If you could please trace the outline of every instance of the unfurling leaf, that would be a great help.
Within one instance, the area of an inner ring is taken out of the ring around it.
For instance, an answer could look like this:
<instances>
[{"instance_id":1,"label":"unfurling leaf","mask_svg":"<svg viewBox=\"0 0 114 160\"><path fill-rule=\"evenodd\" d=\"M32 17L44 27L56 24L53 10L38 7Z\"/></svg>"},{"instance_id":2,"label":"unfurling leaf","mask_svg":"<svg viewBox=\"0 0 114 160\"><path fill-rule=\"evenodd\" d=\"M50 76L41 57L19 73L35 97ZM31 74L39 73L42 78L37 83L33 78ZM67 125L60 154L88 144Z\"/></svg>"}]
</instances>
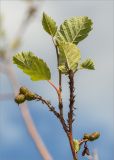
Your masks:
<instances>
[{"instance_id":1,"label":"unfurling leaf","mask_svg":"<svg viewBox=\"0 0 114 160\"><path fill-rule=\"evenodd\" d=\"M50 17L45 13L43 13L42 24L45 31L49 34L54 37L57 30L56 22Z\"/></svg>"},{"instance_id":2,"label":"unfurling leaf","mask_svg":"<svg viewBox=\"0 0 114 160\"><path fill-rule=\"evenodd\" d=\"M59 41L63 41L70 42L76 44L80 43L79 42L87 37L89 32L92 30L92 23L91 19L87 18L89 17L84 16L80 16L78 17L73 17L69 19L64 21L62 25L61 23L60 29L56 34L56 40Z\"/></svg>"},{"instance_id":3,"label":"unfurling leaf","mask_svg":"<svg viewBox=\"0 0 114 160\"><path fill-rule=\"evenodd\" d=\"M85 69L94 70L95 69L93 61L90 59L88 59L84 61L80 66L81 69Z\"/></svg>"},{"instance_id":4,"label":"unfurling leaf","mask_svg":"<svg viewBox=\"0 0 114 160\"><path fill-rule=\"evenodd\" d=\"M49 80L51 78L51 74L49 69L46 63L41 59L36 56L31 52L21 52L23 53L19 53L14 56L13 57L13 63L17 65L19 68L23 70L23 72L30 76L31 80L35 81L44 80Z\"/></svg>"},{"instance_id":5,"label":"unfurling leaf","mask_svg":"<svg viewBox=\"0 0 114 160\"><path fill-rule=\"evenodd\" d=\"M78 140L76 139L74 139L73 142L74 148L76 153L77 152L80 150L80 145Z\"/></svg>"},{"instance_id":6,"label":"unfurling leaf","mask_svg":"<svg viewBox=\"0 0 114 160\"><path fill-rule=\"evenodd\" d=\"M72 70L74 72L76 71L80 58L80 51L77 47L77 46L72 43L66 42L62 42L58 44L59 52L60 56L59 54L59 68L63 74L67 74L69 70Z\"/></svg>"}]
</instances>

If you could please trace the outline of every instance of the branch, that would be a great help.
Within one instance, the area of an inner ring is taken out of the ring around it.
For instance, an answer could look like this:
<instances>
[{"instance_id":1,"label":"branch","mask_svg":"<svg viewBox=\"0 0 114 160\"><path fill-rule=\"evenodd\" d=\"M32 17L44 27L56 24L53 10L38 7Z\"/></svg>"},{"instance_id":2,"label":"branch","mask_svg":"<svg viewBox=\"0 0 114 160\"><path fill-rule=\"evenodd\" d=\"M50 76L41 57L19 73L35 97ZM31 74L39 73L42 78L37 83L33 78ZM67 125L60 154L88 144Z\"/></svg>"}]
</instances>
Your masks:
<instances>
[{"instance_id":1,"label":"branch","mask_svg":"<svg viewBox=\"0 0 114 160\"><path fill-rule=\"evenodd\" d=\"M73 143L72 127L73 119L74 104L75 101L74 98L75 98L74 93L74 74L72 70L70 70L69 73L69 82L70 96L70 100L69 98L70 102L69 106L68 119L68 124L69 130L68 137L72 153L74 160L78 160L77 153L76 154L75 149Z\"/></svg>"},{"instance_id":2,"label":"branch","mask_svg":"<svg viewBox=\"0 0 114 160\"><path fill-rule=\"evenodd\" d=\"M73 118L74 104L75 100L74 97L75 99L74 90L75 90L74 85L74 75L73 71L70 70L69 73L69 82L70 96L70 100L69 98L70 102L69 107L68 118L69 132L72 132L72 128Z\"/></svg>"},{"instance_id":3,"label":"branch","mask_svg":"<svg viewBox=\"0 0 114 160\"><path fill-rule=\"evenodd\" d=\"M51 112L53 112L56 117L59 118L60 118L60 114L54 109L56 108L52 106L50 102L50 101L44 99L40 96L36 94L35 93L35 98L37 101L41 101L43 104L47 105L47 106Z\"/></svg>"},{"instance_id":4,"label":"branch","mask_svg":"<svg viewBox=\"0 0 114 160\"><path fill-rule=\"evenodd\" d=\"M59 97L59 94L61 94L59 89L49 80L48 81L50 84L56 91Z\"/></svg>"},{"instance_id":5,"label":"branch","mask_svg":"<svg viewBox=\"0 0 114 160\"><path fill-rule=\"evenodd\" d=\"M63 117L59 114L61 113L58 113L55 109L55 107L51 105L50 101L44 99L40 96L36 94L35 95L35 99L38 101L40 101L44 104L46 104L50 111L54 113L54 115L58 118L62 125L64 130L66 133L67 135L68 129L68 128Z\"/></svg>"}]
</instances>

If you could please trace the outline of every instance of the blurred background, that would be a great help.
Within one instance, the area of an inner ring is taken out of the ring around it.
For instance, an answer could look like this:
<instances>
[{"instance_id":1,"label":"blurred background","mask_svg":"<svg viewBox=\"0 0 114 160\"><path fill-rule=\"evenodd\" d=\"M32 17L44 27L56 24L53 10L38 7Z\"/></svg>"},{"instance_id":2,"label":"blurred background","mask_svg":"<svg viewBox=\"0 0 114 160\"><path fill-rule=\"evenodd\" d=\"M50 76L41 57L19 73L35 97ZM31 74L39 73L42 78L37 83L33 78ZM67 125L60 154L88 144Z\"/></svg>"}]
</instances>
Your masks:
<instances>
[{"instance_id":1,"label":"blurred background","mask_svg":"<svg viewBox=\"0 0 114 160\"><path fill-rule=\"evenodd\" d=\"M51 70L52 76L52 80L57 86L57 76L58 78L55 50L50 36L44 31L41 22L43 10L54 19L57 23L59 25L66 19L73 16L87 16L93 20L93 29L87 38L81 42L78 46L80 48L82 56L82 60L86 58L91 58L95 63L96 71L79 71L75 78L76 96L76 101L75 105L76 109L76 119L74 123L74 137L81 139L85 132L90 133L96 131L100 131L101 137L96 141L92 143L89 143L89 147L92 154L95 150L97 153L96 160L112 160L114 156L114 104L113 100L114 96L114 84L113 73L114 55L113 57L114 45L114 2L110 0L90 0L63 0L59 1L49 0L34 1L30 0L1 0L0 3L0 160L42 160L41 156L37 150L27 130L23 117L19 108L14 101L14 95L19 89L18 84L28 87L33 91L48 99L57 107L57 97L54 91L46 81L37 82L33 82L14 65L12 63L12 57L15 53L23 51L31 51L47 62ZM38 131L43 141L54 160L70 160L72 157L66 135L58 121L48 109L39 102L29 102L27 105L31 116ZM68 110L68 98L69 94L67 85L68 79L63 76L63 93L64 111L65 117ZM86 157L81 157L81 152L79 158L84 160L89 159Z\"/></svg>"}]
</instances>

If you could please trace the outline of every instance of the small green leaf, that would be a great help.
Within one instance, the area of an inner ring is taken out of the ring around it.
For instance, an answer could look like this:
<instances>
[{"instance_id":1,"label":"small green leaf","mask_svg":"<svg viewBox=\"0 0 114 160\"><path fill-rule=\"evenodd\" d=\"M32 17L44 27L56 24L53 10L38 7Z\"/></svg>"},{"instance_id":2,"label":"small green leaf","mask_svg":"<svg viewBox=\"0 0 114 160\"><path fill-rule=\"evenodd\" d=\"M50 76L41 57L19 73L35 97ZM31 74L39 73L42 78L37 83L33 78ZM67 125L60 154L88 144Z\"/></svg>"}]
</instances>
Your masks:
<instances>
[{"instance_id":1,"label":"small green leaf","mask_svg":"<svg viewBox=\"0 0 114 160\"><path fill-rule=\"evenodd\" d=\"M77 46L72 43L66 42L62 42L58 44L59 52L60 56L59 57L59 68L63 74L69 73L67 72L70 70L72 70L74 72L76 71L80 58L80 51L77 47Z\"/></svg>"},{"instance_id":2,"label":"small green leaf","mask_svg":"<svg viewBox=\"0 0 114 160\"><path fill-rule=\"evenodd\" d=\"M42 24L45 31L53 37L54 37L57 30L56 22L50 17L45 13L43 13Z\"/></svg>"},{"instance_id":3,"label":"small green leaf","mask_svg":"<svg viewBox=\"0 0 114 160\"><path fill-rule=\"evenodd\" d=\"M74 139L73 142L74 148L76 153L77 152L80 150L80 145L78 140L76 139Z\"/></svg>"},{"instance_id":4,"label":"small green leaf","mask_svg":"<svg viewBox=\"0 0 114 160\"><path fill-rule=\"evenodd\" d=\"M92 60L90 59L88 59L84 61L80 66L81 69L84 69L95 70L94 64Z\"/></svg>"},{"instance_id":5,"label":"small green leaf","mask_svg":"<svg viewBox=\"0 0 114 160\"><path fill-rule=\"evenodd\" d=\"M30 76L31 80L35 81L44 80L49 80L51 77L50 71L46 63L41 59L40 59L31 52L21 52L23 53L19 53L14 56L13 57L13 63L17 65L19 68L23 70L23 72Z\"/></svg>"},{"instance_id":6,"label":"small green leaf","mask_svg":"<svg viewBox=\"0 0 114 160\"><path fill-rule=\"evenodd\" d=\"M58 32L57 30L56 36L56 40L59 41L63 41L70 42L76 44L80 43L79 42L87 37L89 32L92 30L92 23L91 19L87 18L89 17L84 16L80 16L78 17L73 17L64 21L63 24L62 23Z\"/></svg>"}]
</instances>

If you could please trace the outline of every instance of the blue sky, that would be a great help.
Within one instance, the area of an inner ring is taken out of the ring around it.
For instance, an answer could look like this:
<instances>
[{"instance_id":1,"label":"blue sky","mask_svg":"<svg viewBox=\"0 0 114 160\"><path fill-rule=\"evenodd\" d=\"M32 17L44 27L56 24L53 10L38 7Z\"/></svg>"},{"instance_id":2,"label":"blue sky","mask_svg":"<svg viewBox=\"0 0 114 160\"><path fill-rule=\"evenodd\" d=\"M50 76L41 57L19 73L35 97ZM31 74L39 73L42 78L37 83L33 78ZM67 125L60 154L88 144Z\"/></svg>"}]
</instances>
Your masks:
<instances>
[{"instance_id":1,"label":"blue sky","mask_svg":"<svg viewBox=\"0 0 114 160\"><path fill-rule=\"evenodd\" d=\"M91 1L87 0L83 1L68 1L62 0L64 1L45 1L41 3L39 1L40 8L39 12L34 21L31 22L23 36L23 43L17 52L30 50L46 61L51 69L52 77L52 81L57 85L57 72L55 58L56 60L55 51L50 36L42 29L41 20L42 12L44 11L54 18L59 26L66 18L74 16L81 16L85 15L89 17L93 20L93 29L87 38L78 45L81 51L82 60L86 58L91 58L95 63L96 71L82 71L78 72L75 78L76 96L76 122L74 122L74 137L81 138L84 132L92 132L98 130L101 132L101 138L89 145L91 150L96 149L98 150L99 158L101 160L110 160L114 157L113 153L114 141L113 137L114 133L114 118L113 99L114 95L113 91L114 87L113 80L113 52L114 50L113 45L114 41L113 36L114 35L113 10L114 5L112 1ZM0 124L1 128L0 133L0 160L40 160L41 158L37 152L33 143L27 132L18 107L16 105L13 100L12 101L0 102L0 116L1 114ZM66 137L60 125L54 116L44 107L40 104L30 102L29 105L30 112L35 123L45 143L55 160L68 160L72 158ZM26 9L26 3L21 1L13 1L1 0L1 12L4 17L4 25L8 36L8 40L12 40L17 32ZM14 66L14 69L21 84L27 86L32 90L40 94L49 99L56 105L56 98L55 91L51 88L47 82L32 82L30 79ZM63 95L64 109L65 115L68 110L68 98L69 94L67 85L68 79L63 76ZM0 80L0 92L7 92L12 90L8 80L4 75L1 75ZM46 94L48 90L50 94Z\"/></svg>"}]
</instances>

